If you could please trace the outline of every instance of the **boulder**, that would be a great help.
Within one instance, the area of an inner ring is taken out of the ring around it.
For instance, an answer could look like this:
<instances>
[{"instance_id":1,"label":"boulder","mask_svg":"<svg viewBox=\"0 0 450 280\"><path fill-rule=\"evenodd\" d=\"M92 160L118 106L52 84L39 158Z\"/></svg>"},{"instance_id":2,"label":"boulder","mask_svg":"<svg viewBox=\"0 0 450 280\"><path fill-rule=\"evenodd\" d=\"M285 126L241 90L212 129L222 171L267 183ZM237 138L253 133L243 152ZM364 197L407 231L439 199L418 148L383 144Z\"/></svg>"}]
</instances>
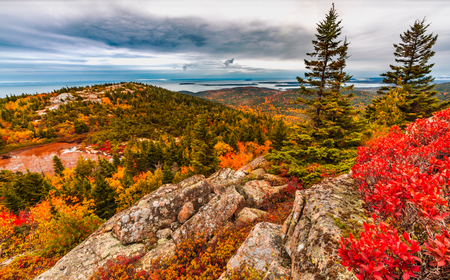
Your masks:
<instances>
[{"instance_id":1,"label":"boulder","mask_svg":"<svg viewBox=\"0 0 450 280\"><path fill-rule=\"evenodd\" d=\"M278 259L273 261L272 261L265 276L262 280L286 280L290 279L290 267L285 267Z\"/></svg>"},{"instance_id":2,"label":"boulder","mask_svg":"<svg viewBox=\"0 0 450 280\"><path fill-rule=\"evenodd\" d=\"M154 192L145 196L135 205L123 211L112 229L115 236L124 244L129 244L142 241L148 236L155 233L160 229L170 227L172 223L176 221L180 211L185 204L189 202L193 204L194 210L198 210L202 206L206 204L214 196L213 191L213 187L205 180L183 188L182 189L180 184L176 185L166 185Z\"/></svg>"},{"instance_id":3,"label":"boulder","mask_svg":"<svg viewBox=\"0 0 450 280\"><path fill-rule=\"evenodd\" d=\"M168 258L174 255L176 247L175 243L171 240L161 245L160 245L146 253L139 261L136 267L146 270L148 270L151 266L154 261L158 258Z\"/></svg>"},{"instance_id":4,"label":"boulder","mask_svg":"<svg viewBox=\"0 0 450 280\"><path fill-rule=\"evenodd\" d=\"M202 236L209 238L231 218L235 212L243 208L245 204L245 199L237 192L232 185L224 194L216 196L203 207L191 218L175 231L172 236L175 244L179 244L180 242Z\"/></svg>"},{"instance_id":5,"label":"boulder","mask_svg":"<svg viewBox=\"0 0 450 280\"><path fill-rule=\"evenodd\" d=\"M227 271L222 275L220 279L227 279L227 274L234 272L239 272L239 269L246 267L250 267L262 274L266 273L273 261L276 261L281 258L284 250L282 243L282 226L264 222L256 225L252 230L247 238L232 258L227 262Z\"/></svg>"},{"instance_id":6,"label":"boulder","mask_svg":"<svg viewBox=\"0 0 450 280\"><path fill-rule=\"evenodd\" d=\"M158 239L167 239L171 236L172 232L172 230L168 228L167 228L160 230L156 232L156 235Z\"/></svg>"},{"instance_id":7,"label":"boulder","mask_svg":"<svg viewBox=\"0 0 450 280\"><path fill-rule=\"evenodd\" d=\"M127 246L121 244L119 240L115 239L110 232L99 235L92 235L87 239L76 247L57 262L54 267L38 276L35 280L74 279L89 279L96 269L105 265L108 260L120 255L132 257L141 254L145 252L145 246L142 244L134 244Z\"/></svg>"},{"instance_id":8,"label":"boulder","mask_svg":"<svg viewBox=\"0 0 450 280\"><path fill-rule=\"evenodd\" d=\"M265 202L269 200L275 195L287 187L287 185L273 187L269 182L262 180L255 180L247 182L242 188L242 191L247 199L250 205L257 208L261 208Z\"/></svg>"},{"instance_id":9,"label":"boulder","mask_svg":"<svg viewBox=\"0 0 450 280\"><path fill-rule=\"evenodd\" d=\"M192 202L186 202L188 203L184 204L180 211L178 215L178 222L182 224L188 220L195 212L195 210L194 206Z\"/></svg>"},{"instance_id":10,"label":"boulder","mask_svg":"<svg viewBox=\"0 0 450 280\"><path fill-rule=\"evenodd\" d=\"M292 279L357 279L354 275L342 266L338 254L339 242L341 238L356 228L362 228L363 221L367 221L362 207L363 201L358 198L357 189L351 177L346 174L336 178L327 178L322 183L315 185L309 189L296 192L295 202L291 213L286 220L283 226L283 240L287 252L290 256L292 261L291 272Z\"/></svg>"},{"instance_id":11,"label":"boulder","mask_svg":"<svg viewBox=\"0 0 450 280\"><path fill-rule=\"evenodd\" d=\"M242 172L233 170L234 169L228 168L224 168L219 170L207 178L208 182L213 185L226 185L226 186L239 183L239 182L242 178L246 176L246 174Z\"/></svg>"},{"instance_id":12,"label":"boulder","mask_svg":"<svg viewBox=\"0 0 450 280\"><path fill-rule=\"evenodd\" d=\"M270 214L268 212L252 208L244 207L236 216L236 224L240 225L245 224L247 224L253 222L258 219L268 215Z\"/></svg>"},{"instance_id":13,"label":"boulder","mask_svg":"<svg viewBox=\"0 0 450 280\"><path fill-rule=\"evenodd\" d=\"M247 175L252 171L258 168L261 168L266 169L268 163L264 156L260 156L248 164L240 168L237 172L242 172L246 174Z\"/></svg>"},{"instance_id":14,"label":"boulder","mask_svg":"<svg viewBox=\"0 0 450 280\"><path fill-rule=\"evenodd\" d=\"M287 183L285 178L275 175L269 174L265 174L263 178L264 180L269 182L271 185L272 186L278 186L285 185Z\"/></svg>"},{"instance_id":15,"label":"boulder","mask_svg":"<svg viewBox=\"0 0 450 280\"><path fill-rule=\"evenodd\" d=\"M163 202L174 196L188 200L190 198L195 201L194 206L200 208L200 203L197 201L206 195L207 199L201 201L203 204L208 202L209 196L212 191L212 187L205 181L202 183L204 176L194 176L175 185L170 184L162 186L157 190L146 196L136 203L134 206L115 215L100 227L83 242L73 249L56 263L55 266L35 278L40 280L49 279L89 279L92 274L97 268L105 265L108 260L120 255L133 257L137 255L143 254L158 241L156 234L158 228L154 231L149 231L147 235L141 234L142 242L130 244L126 238L124 243L113 235L113 230L117 227L117 223L128 222L136 217L143 216L145 207L153 207L153 202L157 202L154 207L160 210ZM166 240L167 243L158 246L154 254L158 252L168 252L170 247L170 243L165 237L159 240ZM172 220L160 215L162 221L161 225L167 225L168 228L173 224L167 223ZM159 232L167 237L168 231ZM134 218L129 215L134 213L137 214ZM200 193L200 195L191 195L194 193ZM139 228L145 230L145 225ZM135 210L142 208L139 213ZM181 207L185 202L178 205ZM174 216L178 216L178 211ZM137 219L138 222L142 220Z\"/></svg>"},{"instance_id":16,"label":"boulder","mask_svg":"<svg viewBox=\"0 0 450 280\"><path fill-rule=\"evenodd\" d=\"M264 169L263 168L259 168L249 172L251 173L247 175L247 178L254 180L260 180L264 179L264 175L266 175L266 173Z\"/></svg>"},{"instance_id":17,"label":"boulder","mask_svg":"<svg viewBox=\"0 0 450 280\"><path fill-rule=\"evenodd\" d=\"M66 103L75 99L75 98L72 94L68 93L62 93L57 96L50 98L50 102L53 104L57 104Z\"/></svg>"}]
</instances>

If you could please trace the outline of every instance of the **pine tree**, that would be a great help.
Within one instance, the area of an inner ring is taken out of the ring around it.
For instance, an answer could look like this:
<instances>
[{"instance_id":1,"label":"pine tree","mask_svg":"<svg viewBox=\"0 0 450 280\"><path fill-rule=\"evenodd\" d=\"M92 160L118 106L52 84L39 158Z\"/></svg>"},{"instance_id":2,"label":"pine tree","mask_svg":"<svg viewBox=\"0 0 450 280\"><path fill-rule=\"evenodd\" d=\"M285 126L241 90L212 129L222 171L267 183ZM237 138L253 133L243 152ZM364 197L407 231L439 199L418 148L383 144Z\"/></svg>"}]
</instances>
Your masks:
<instances>
[{"instance_id":1,"label":"pine tree","mask_svg":"<svg viewBox=\"0 0 450 280\"><path fill-rule=\"evenodd\" d=\"M201 115L198 120L193 129L194 135L195 138L201 140L205 141L208 132L206 115Z\"/></svg>"},{"instance_id":2,"label":"pine tree","mask_svg":"<svg viewBox=\"0 0 450 280\"><path fill-rule=\"evenodd\" d=\"M95 214L102 219L108 219L115 214L116 207L115 196L116 198L116 193L112 187L108 184L103 176L99 172L95 176L94 187L92 190L92 198L94 199L95 209L96 207Z\"/></svg>"},{"instance_id":3,"label":"pine tree","mask_svg":"<svg viewBox=\"0 0 450 280\"><path fill-rule=\"evenodd\" d=\"M114 154L113 157L113 165L117 168L120 164L120 159L117 154Z\"/></svg>"},{"instance_id":4,"label":"pine tree","mask_svg":"<svg viewBox=\"0 0 450 280\"><path fill-rule=\"evenodd\" d=\"M333 4L324 21L319 23L317 29L316 40L312 41L314 48L314 52L306 54L317 60L305 60L306 69L311 70L305 74L305 79L297 77L301 87L300 93L307 98L299 98L297 102L309 106L306 111L312 122L312 126L314 131L312 137L318 141L322 141L332 139L338 147L348 146L349 143L357 144L357 140L344 139L345 137L356 138L360 136L353 134L361 130L361 126L359 122L355 121L355 117L359 112L353 108L350 101L353 96L352 94L343 94L343 92L353 89L353 86L345 86L345 83L349 82L351 78L344 70L348 56L348 49L349 43L346 38L342 41L338 39L341 34L341 20L338 21L338 15Z\"/></svg>"},{"instance_id":5,"label":"pine tree","mask_svg":"<svg viewBox=\"0 0 450 280\"><path fill-rule=\"evenodd\" d=\"M338 38L341 33L342 27L340 27L341 21L337 21L337 14L333 4L325 20L317 24L317 29L316 40L312 41L314 48L314 52L306 54L312 58L317 57L317 60L304 60L307 69L312 72L305 72L305 79L297 77L301 87L300 94L310 97L316 97L307 99L301 98L297 99L299 103L309 106L308 110L308 114L311 118L315 127L320 127L322 123L321 117L324 109L326 97L331 94L330 90L331 86L336 87L334 79L341 71L342 60L340 61L341 54L348 48L348 43L342 45ZM305 85L309 85L308 89Z\"/></svg>"},{"instance_id":6,"label":"pine tree","mask_svg":"<svg viewBox=\"0 0 450 280\"><path fill-rule=\"evenodd\" d=\"M283 120L281 118L276 124L272 137L273 142L272 146L277 150L279 150L281 149L283 145L283 141L287 140L287 128Z\"/></svg>"},{"instance_id":7,"label":"pine tree","mask_svg":"<svg viewBox=\"0 0 450 280\"><path fill-rule=\"evenodd\" d=\"M168 163L165 163L163 169L163 182L161 183L165 184L172 183L174 177L174 173L173 175L171 167Z\"/></svg>"},{"instance_id":8,"label":"pine tree","mask_svg":"<svg viewBox=\"0 0 450 280\"><path fill-rule=\"evenodd\" d=\"M89 131L89 127L82 121L75 120L74 123L74 127L75 133L80 134L85 133Z\"/></svg>"},{"instance_id":9,"label":"pine tree","mask_svg":"<svg viewBox=\"0 0 450 280\"><path fill-rule=\"evenodd\" d=\"M62 175L65 168L61 160L58 156L55 155L53 158L53 167L55 174L59 175L60 176Z\"/></svg>"},{"instance_id":10,"label":"pine tree","mask_svg":"<svg viewBox=\"0 0 450 280\"><path fill-rule=\"evenodd\" d=\"M427 29L431 24L425 24L425 18L422 21L416 20L409 30L400 35L402 43L398 44L394 44L395 50L394 54L396 63L401 64L397 66L390 65L391 70L380 75L384 77L383 82L391 86L384 86L379 89L378 93L384 96L374 100L373 104L384 102L385 95L390 92L391 88L401 86L402 91L406 93L404 102L398 106L399 110L405 115L404 123L413 121L418 118L426 118L432 116L433 113L448 107L450 105L450 101L441 102L434 96L438 93L434 90L436 84L433 83L434 79L430 74L434 63L428 64L429 59L434 56L435 52L431 50L437 40L438 35L426 34ZM377 118L373 114L373 109L369 107L365 115L372 119Z\"/></svg>"},{"instance_id":11,"label":"pine tree","mask_svg":"<svg viewBox=\"0 0 450 280\"><path fill-rule=\"evenodd\" d=\"M322 180L324 174L340 174L349 171L353 165L357 150L356 148L361 141L362 122L359 118L359 111L354 109L351 103L352 94L344 94L344 91L353 89L345 85L352 77L345 72L346 61L349 43L346 38L339 40L342 28L333 4L324 21L318 23L316 39L312 41L314 48L314 52L306 54L316 60L305 60L306 67L310 72L305 73L305 79L298 78L301 87L300 92L305 97L297 99L300 104L307 105L306 112L311 122L299 123L297 128L293 127L288 136L288 141L284 141L281 150L275 151L268 155L267 159L277 163L271 166L276 172L285 173L297 177L304 187L311 185Z\"/></svg>"},{"instance_id":12,"label":"pine tree","mask_svg":"<svg viewBox=\"0 0 450 280\"><path fill-rule=\"evenodd\" d=\"M402 86L397 86L399 87L391 88L383 97L372 100L372 104L368 105L364 113L365 117L372 123L386 126L391 127L389 126L397 125L402 126L405 122L405 115L399 108L405 103L406 99L406 92Z\"/></svg>"},{"instance_id":13,"label":"pine tree","mask_svg":"<svg viewBox=\"0 0 450 280\"><path fill-rule=\"evenodd\" d=\"M383 86L378 91L378 93L383 94L387 93L392 85L396 88L399 78L404 86L409 86L411 91L419 91L428 93L432 93L435 86L435 84L430 84L435 80L431 75L427 76L430 72L435 63L427 64L429 59L434 56L435 52L431 50L431 49L437 41L438 35L426 34L427 29L431 24L425 24L425 18L422 21L416 20L413 26L409 26L411 28L399 36L403 42L398 44L393 44L395 48L394 54L396 63L401 64L398 66L390 65L391 70L380 75L384 78L382 83L390 84L391 86Z\"/></svg>"}]
</instances>

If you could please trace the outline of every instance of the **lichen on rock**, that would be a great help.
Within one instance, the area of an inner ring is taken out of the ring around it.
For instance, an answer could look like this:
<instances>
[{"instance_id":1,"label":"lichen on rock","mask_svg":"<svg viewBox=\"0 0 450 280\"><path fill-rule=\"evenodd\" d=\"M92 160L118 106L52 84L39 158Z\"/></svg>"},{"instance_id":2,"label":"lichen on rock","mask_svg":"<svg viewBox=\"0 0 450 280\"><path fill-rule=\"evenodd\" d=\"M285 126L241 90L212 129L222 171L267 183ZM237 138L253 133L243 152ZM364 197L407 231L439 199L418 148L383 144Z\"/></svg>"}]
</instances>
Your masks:
<instances>
[{"instance_id":1,"label":"lichen on rock","mask_svg":"<svg viewBox=\"0 0 450 280\"><path fill-rule=\"evenodd\" d=\"M258 223L252 230L247 238L232 258L227 262L227 270L220 279L227 279L227 275L242 269L247 266L252 268L260 273L266 273L271 263L281 257L284 250L281 237L282 227L271 223L264 222L262 223Z\"/></svg>"},{"instance_id":2,"label":"lichen on rock","mask_svg":"<svg viewBox=\"0 0 450 280\"><path fill-rule=\"evenodd\" d=\"M191 239L195 237L202 236L209 238L222 226L230 219L235 212L241 209L245 206L245 200L240 194L236 192L235 188L232 185L224 194L216 196L203 207L190 219L174 232L173 239L177 245L184 240Z\"/></svg>"},{"instance_id":3,"label":"lichen on rock","mask_svg":"<svg viewBox=\"0 0 450 280\"><path fill-rule=\"evenodd\" d=\"M336 178L329 178L307 190L297 191L293 209L283 226L283 240L287 252L292 260L291 275L292 279L356 279L354 275L342 266L337 252L340 239L345 233L342 228L344 223L347 227L352 227L355 222L362 225L363 221L367 221L362 208L362 201L358 198L357 190L353 181L349 175L343 175ZM336 219L340 221L340 225L336 223Z\"/></svg>"}]
</instances>

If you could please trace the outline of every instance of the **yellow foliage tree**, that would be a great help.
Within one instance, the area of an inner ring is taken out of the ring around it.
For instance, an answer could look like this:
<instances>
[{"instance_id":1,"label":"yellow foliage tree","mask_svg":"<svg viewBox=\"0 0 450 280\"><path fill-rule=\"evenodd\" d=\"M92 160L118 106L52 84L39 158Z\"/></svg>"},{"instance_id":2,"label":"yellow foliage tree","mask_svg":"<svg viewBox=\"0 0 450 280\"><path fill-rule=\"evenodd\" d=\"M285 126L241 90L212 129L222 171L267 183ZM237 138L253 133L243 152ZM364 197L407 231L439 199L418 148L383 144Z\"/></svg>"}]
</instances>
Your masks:
<instances>
[{"instance_id":1,"label":"yellow foliage tree","mask_svg":"<svg viewBox=\"0 0 450 280\"><path fill-rule=\"evenodd\" d=\"M159 188L162 184L163 177L163 173L160 168L153 173L149 171L140 175L137 180L133 185L128 188L121 190L116 199L117 207L117 213L133 205L137 201L145 195Z\"/></svg>"}]
</instances>

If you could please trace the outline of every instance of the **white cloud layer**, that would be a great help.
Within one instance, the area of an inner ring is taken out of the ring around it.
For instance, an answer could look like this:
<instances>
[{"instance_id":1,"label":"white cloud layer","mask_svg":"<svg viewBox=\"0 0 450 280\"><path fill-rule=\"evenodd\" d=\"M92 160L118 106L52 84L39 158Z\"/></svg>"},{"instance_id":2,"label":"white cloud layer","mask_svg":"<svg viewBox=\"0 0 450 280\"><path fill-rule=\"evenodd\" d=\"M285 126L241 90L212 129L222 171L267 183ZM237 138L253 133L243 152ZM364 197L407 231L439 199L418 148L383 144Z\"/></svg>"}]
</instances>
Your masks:
<instances>
[{"instance_id":1,"label":"white cloud layer","mask_svg":"<svg viewBox=\"0 0 450 280\"><path fill-rule=\"evenodd\" d=\"M399 35L418 19L426 18L431 25L429 31L439 35L435 49L433 76L442 76L450 74L446 65L450 65L450 35L448 31L450 8L446 1L392 0L388 1L372 0L257 0L253 1L233 0L173 1L169 0L145 1L0 1L0 80L23 80L26 75L44 76L55 71L69 74L74 71L147 71L166 75L170 78L183 77L190 75L201 76L254 75L295 76L304 73L303 61L312 49L311 41L314 35L317 22L323 20L333 1L342 20L343 32L350 42L347 70L354 77L376 76L389 69L389 65L394 63L392 44L400 41Z\"/></svg>"}]
</instances>

